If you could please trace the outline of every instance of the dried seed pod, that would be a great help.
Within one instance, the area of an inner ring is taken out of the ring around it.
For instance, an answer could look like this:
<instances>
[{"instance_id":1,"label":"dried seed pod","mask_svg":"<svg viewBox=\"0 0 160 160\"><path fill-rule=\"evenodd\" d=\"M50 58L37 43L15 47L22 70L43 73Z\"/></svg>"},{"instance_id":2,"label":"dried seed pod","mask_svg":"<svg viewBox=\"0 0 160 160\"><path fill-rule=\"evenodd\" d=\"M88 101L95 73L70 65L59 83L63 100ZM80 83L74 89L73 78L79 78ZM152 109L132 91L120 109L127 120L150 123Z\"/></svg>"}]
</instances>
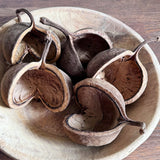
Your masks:
<instances>
[{"instance_id":1,"label":"dried seed pod","mask_svg":"<svg viewBox=\"0 0 160 160\"><path fill-rule=\"evenodd\" d=\"M83 66L85 69L88 63L95 55L101 51L111 48L112 48L112 44L110 38L104 33L100 31L97 31L93 29L89 28L85 28L77 31L73 33L70 33L65 29L59 25L52 22L46 18L42 17L41 16L40 20L43 24L51 26L58 29L66 36L66 40L62 47L62 53L60 58L58 61L57 65L77 81L85 77L84 75L84 71Z\"/></svg>"},{"instance_id":2,"label":"dried seed pod","mask_svg":"<svg viewBox=\"0 0 160 160\"><path fill-rule=\"evenodd\" d=\"M126 104L130 104L136 101L143 93L146 87L148 79L147 71L141 62L139 58L138 54L142 47L147 43L155 41L159 41L159 37L155 39L151 39L143 42L132 52L132 51L119 48L115 48L111 49L101 52L94 57L89 63L87 67L87 73L88 77L103 79L111 83L112 84L120 91L124 98Z\"/></svg>"},{"instance_id":3,"label":"dried seed pod","mask_svg":"<svg viewBox=\"0 0 160 160\"><path fill-rule=\"evenodd\" d=\"M44 39L48 31L35 25L35 22L33 17L31 13L27 10L22 8L23 9L17 9L16 12L19 22L9 27L4 34L2 44L3 54L5 58L10 64L14 64L18 63L23 60L23 59L26 55L30 53L32 55L36 58L40 59L41 55L40 54L44 47L45 43ZM57 60L59 58L61 50L60 41L56 34L52 33L52 38L54 42L51 46L50 50L47 57L47 61L49 62L53 62ZM21 12L25 12L29 17L31 21L31 24L26 23L22 22L19 15Z\"/></svg>"},{"instance_id":4,"label":"dried seed pod","mask_svg":"<svg viewBox=\"0 0 160 160\"><path fill-rule=\"evenodd\" d=\"M119 91L115 87L109 83L103 80L97 79L86 79L81 81L75 85L74 90L75 95L77 103L79 104L82 109L82 114L73 114L66 117L63 123L65 131L69 138L75 142L79 144L90 146L98 146L105 145L110 143L117 137L124 126L128 124L131 125L141 127L140 133L143 133L145 128L145 123L131 120L127 117L125 109L125 103L123 98Z\"/></svg>"},{"instance_id":5,"label":"dried seed pod","mask_svg":"<svg viewBox=\"0 0 160 160\"><path fill-rule=\"evenodd\" d=\"M39 62L23 63L12 66L5 74L2 80L1 85L1 94L4 101L9 107L13 108L17 108L25 106L34 98L38 98L41 100L45 107L54 112L58 112L64 110L68 105L70 101L72 92L72 85L71 80L67 74L60 70L55 66L50 64L46 64L45 62L47 55L49 51L49 48L52 42L52 36L54 35L48 34L47 39L41 60Z\"/></svg>"}]
</instances>

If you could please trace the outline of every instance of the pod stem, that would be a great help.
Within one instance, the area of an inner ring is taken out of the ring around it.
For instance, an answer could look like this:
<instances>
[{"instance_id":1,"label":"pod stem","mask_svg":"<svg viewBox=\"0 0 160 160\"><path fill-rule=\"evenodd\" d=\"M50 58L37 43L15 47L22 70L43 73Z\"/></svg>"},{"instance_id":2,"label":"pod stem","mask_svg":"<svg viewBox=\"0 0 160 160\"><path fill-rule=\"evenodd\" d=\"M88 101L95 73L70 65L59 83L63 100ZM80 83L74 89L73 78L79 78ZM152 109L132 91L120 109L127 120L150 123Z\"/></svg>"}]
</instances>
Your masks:
<instances>
[{"instance_id":1,"label":"pod stem","mask_svg":"<svg viewBox=\"0 0 160 160\"><path fill-rule=\"evenodd\" d=\"M23 8L19 9L17 9L16 12L17 18L18 16L18 21L21 22L22 22L20 15L21 11L22 12L26 13L29 17L31 21L30 27L31 26L33 25L33 28L35 28L35 21L31 13L27 10Z\"/></svg>"},{"instance_id":2,"label":"pod stem","mask_svg":"<svg viewBox=\"0 0 160 160\"><path fill-rule=\"evenodd\" d=\"M143 122L137 121L133 121L129 119L125 119L119 122L124 123L126 123L130 125L140 127L140 131L139 129L140 134L143 134L146 127L146 124Z\"/></svg>"},{"instance_id":3,"label":"pod stem","mask_svg":"<svg viewBox=\"0 0 160 160\"><path fill-rule=\"evenodd\" d=\"M46 58L48 54L50 47L50 46L52 42L51 32L49 31L48 30L46 38L47 40L45 44L45 46L42 54L41 61L40 59L41 64L40 68L43 69L45 69Z\"/></svg>"},{"instance_id":4,"label":"pod stem","mask_svg":"<svg viewBox=\"0 0 160 160\"><path fill-rule=\"evenodd\" d=\"M144 45L149 43L152 42L159 42L160 40L160 36L156 36L158 37L147 39L149 40L145 40L136 47L133 52L134 54L127 59L126 61L133 59L135 59L136 56L139 52L144 46Z\"/></svg>"},{"instance_id":5,"label":"pod stem","mask_svg":"<svg viewBox=\"0 0 160 160\"><path fill-rule=\"evenodd\" d=\"M42 17L41 16L40 21L42 24L50 26L55 28L61 31L66 37L67 38L69 38L69 36L74 36L66 30L66 29L59 25L51 21L47 18L46 17Z\"/></svg>"}]
</instances>

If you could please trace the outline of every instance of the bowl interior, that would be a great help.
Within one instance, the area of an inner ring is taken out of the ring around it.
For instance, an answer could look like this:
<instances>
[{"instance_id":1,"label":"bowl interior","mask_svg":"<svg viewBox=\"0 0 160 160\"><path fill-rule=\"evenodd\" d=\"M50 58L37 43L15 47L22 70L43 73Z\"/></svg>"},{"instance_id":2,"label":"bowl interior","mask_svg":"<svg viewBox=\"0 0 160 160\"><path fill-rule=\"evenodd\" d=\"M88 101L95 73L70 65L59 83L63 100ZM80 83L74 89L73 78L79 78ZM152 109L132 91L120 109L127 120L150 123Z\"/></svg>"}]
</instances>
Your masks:
<instances>
[{"instance_id":1,"label":"bowl interior","mask_svg":"<svg viewBox=\"0 0 160 160\"><path fill-rule=\"evenodd\" d=\"M148 138L156 126L159 120L160 107L159 106L159 64L152 50L146 45L145 49L142 49L139 55L140 59L147 70L149 79L147 87L143 95L133 104L127 106L127 115L134 120L142 121L146 123L147 126L145 134L141 135L139 133L139 129L135 127L127 126L124 128L116 140L110 144L102 147L87 147L73 143L64 134L62 126L62 120L65 115L76 110L76 105L72 104L69 109L61 113L53 113L44 108L40 102L32 101L27 107L15 110L7 108L0 97L0 148L12 157L23 160L41 160L74 159L78 160L101 159L115 160L116 158L121 159L125 157L134 150ZM89 27L108 32L113 42L114 47L120 47L132 50L143 40L136 32L121 22L108 15L94 11L86 9L66 7L59 7L55 8L49 8L32 11L37 25L47 28L49 27L39 24L39 17L43 16L63 26L71 32L73 32L79 29ZM5 61L2 54L2 48L0 48L0 82L7 68ZM0 28L0 41L2 44L4 30L17 21L14 19ZM55 31L60 37L64 37L60 32L50 27L50 29ZM29 21L27 16L23 14L22 19L24 21Z\"/></svg>"}]
</instances>

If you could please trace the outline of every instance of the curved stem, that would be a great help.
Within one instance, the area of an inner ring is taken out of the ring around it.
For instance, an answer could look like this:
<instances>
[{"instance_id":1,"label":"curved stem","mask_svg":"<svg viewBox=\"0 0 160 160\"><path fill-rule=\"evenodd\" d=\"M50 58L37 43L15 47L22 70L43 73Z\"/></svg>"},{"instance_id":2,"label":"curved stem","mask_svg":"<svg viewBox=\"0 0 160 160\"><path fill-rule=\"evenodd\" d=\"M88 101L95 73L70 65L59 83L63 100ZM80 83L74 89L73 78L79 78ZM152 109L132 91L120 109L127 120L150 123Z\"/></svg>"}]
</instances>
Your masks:
<instances>
[{"instance_id":1,"label":"curved stem","mask_svg":"<svg viewBox=\"0 0 160 160\"><path fill-rule=\"evenodd\" d=\"M66 37L67 39L70 35L71 36L73 35L66 30L66 29L59 25L51 21L47 18L46 17L42 17L41 16L40 21L42 24L50 26L55 28L61 31Z\"/></svg>"},{"instance_id":2,"label":"curved stem","mask_svg":"<svg viewBox=\"0 0 160 160\"><path fill-rule=\"evenodd\" d=\"M147 40L145 40L136 47L133 52L134 54L126 60L124 61L132 60L130 59L135 59L136 56L139 52L144 46L144 45L149 43L152 42L159 42L160 41L160 37L158 35L156 38L152 38Z\"/></svg>"},{"instance_id":3,"label":"curved stem","mask_svg":"<svg viewBox=\"0 0 160 160\"><path fill-rule=\"evenodd\" d=\"M40 68L43 69L45 68L46 57L47 57L51 43L52 43L52 39L51 34L49 31L46 38L48 40L46 41L44 49L42 54L41 61L40 59L41 64Z\"/></svg>"},{"instance_id":4,"label":"curved stem","mask_svg":"<svg viewBox=\"0 0 160 160\"><path fill-rule=\"evenodd\" d=\"M129 119L125 119L119 122L122 123L126 123L133 126L141 127L140 131L139 129L140 134L143 134L146 127L146 124L143 122L137 121L133 121Z\"/></svg>"},{"instance_id":5,"label":"curved stem","mask_svg":"<svg viewBox=\"0 0 160 160\"><path fill-rule=\"evenodd\" d=\"M20 15L21 11L22 12L26 13L29 17L31 21L30 27L31 26L33 25L33 28L35 28L35 22L33 17L31 13L27 10L23 8L20 9L17 9L16 12L17 18L18 16L18 21L21 22L22 22Z\"/></svg>"},{"instance_id":6,"label":"curved stem","mask_svg":"<svg viewBox=\"0 0 160 160\"><path fill-rule=\"evenodd\" d=\"M135 53L133 54L137 54L142 48L143 46L144 48L144 45L149 43L152 42L156 42L160 41L160 37L158 35L156 38L152 38L148 40L145 40L137 46L133 52Z\"/></svg>"},{"instance_id":7,"label":"curved stem","mask_svg":"<svg viewBox=\"0 0 160 160\"><path fill-rule=\"evenodd\" d=\"M136 121L135 121L130 120L126 122L129 124L135 126L141 127L140 131L139 129L140 134L143 134L146 127L146 124L144 122Z\"/></svg>"}]
</instances>

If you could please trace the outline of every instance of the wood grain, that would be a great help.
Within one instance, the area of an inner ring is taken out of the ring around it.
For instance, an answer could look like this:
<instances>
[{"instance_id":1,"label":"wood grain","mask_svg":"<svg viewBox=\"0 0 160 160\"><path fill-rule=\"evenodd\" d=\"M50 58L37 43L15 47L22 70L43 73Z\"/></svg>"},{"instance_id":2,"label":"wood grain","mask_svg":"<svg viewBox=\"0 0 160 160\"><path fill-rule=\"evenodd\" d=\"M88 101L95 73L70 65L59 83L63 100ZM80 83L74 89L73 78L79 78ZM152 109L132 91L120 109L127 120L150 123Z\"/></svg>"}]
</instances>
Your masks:
<instances>
[{"instance_id":1,"label":"wood grain","mask_svg":"<svg viewBox=\"0 0 160 160\"><path fill-rule=\"evenodd\" d=\"M20 0L0 0L0 25L4 24L15 16L14 12L16 8L26 7L30 10L47 7L64 6L73 6L87 8L96 10L110 15L124 22L131 27L141 35L145 38L156 33L160 33L160 0L151 0L147 1L143 0L137 0L131 1L123 0L117 1L119 0L107 0L109 1L104 0L98 1L100 0L93 0L92 2L89 0L82 1L78 0L55 0L54 2L51 0L41 1L43 0L33 0L35 1L30 0L26 1L24 0L18 1ZM124 160L159 160L160 158L160 123L156 129L148 140L135 151ZM150 44L151 47L155 53L160 61L160 44ZM13 160L1 152L0 153L0 160Z\"/></svg>"}]
</instances>

